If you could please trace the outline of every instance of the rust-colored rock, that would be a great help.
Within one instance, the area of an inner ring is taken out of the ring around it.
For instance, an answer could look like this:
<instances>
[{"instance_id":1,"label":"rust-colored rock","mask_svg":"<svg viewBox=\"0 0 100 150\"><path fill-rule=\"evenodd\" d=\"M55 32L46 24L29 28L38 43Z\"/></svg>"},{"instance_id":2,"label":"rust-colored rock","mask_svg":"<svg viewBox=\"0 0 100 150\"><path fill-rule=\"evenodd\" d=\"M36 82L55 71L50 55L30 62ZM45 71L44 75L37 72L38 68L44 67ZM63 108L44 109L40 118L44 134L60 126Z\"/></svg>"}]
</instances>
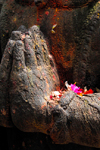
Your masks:
<instances>
[{"instance_id":1,"label":"rust-colored rock","mask_svg":"<svg viewBox=\"0 0 100 150\"><path fill-rule=\"evenodd\" d=\"M41 132L49 135L56 144L67 144L71 142L82 145L100 148L100 130L99 126L100 122L100 109L99 107L100 93L98 93L81 97L71 91L64 94L61 98L59 102L50 99L50 93L54 90L58 90L63 84L65 80L72 82L76 81L81 87L87 86L96 89L100 87L99 79L100 75L99 67L100 61L99 57L100 53L99 49L100 47L99 41L100 35L99 36L100 28L99 30L100 14L100 1L76 1L72 0L66 1L37 1L39 0L31 1L15 1L13 0L5 2L2 8L0 25L1 31L1 47L3 55L0 67L0 126L10 127L15 126L19 129L25 132ZM52 56L53 54L57 66L57 70ZM18 30L18 27L23 24L27 27L21 26ZM7 46L6 45L8 38L9 40Z\"/></svg>"}]
</instances>

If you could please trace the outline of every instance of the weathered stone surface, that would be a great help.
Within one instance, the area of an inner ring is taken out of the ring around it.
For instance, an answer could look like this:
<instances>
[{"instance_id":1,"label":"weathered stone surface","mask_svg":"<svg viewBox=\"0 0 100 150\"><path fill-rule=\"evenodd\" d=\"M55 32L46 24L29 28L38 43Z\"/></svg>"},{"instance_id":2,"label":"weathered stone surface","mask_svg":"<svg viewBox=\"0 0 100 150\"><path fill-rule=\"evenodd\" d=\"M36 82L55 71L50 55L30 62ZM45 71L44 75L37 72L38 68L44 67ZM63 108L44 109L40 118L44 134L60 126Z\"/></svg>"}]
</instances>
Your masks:
<instances>
[{"instance_id":1,"label":"weathered stone surface","mask_svg":"<svg viewBox=\"0 0 100 150\"><path fill-rule=\"evenodd\" d=\"M38 10L35 5L29 5L26 3L26 5L21 5L22 1L20 1L20 5L17 0L16 2L14 1L5 2L1 14L1 19L0 23L1 33L1 47L3 52L7 42L8 38L10 38L11 32L17 30L19 26L24 25L28 28L35 24L39 25L41 30L43 33L47 41L50 48L50 52L54 57L56 62L61 83L61 87L66 79L71 83L76 81L79 86L87 86L93 88L95 91L95 87L99 88L100 85L99 80L100 73L99 71L99 54L100 56L99 47L99 42L96 41L99 39L99 25L99 9L100 5L99 1L91 1L93 0L85 1L86 0L80 1L53 1L55 2L43 0L42 2L37 0L34 2L38 4ZM92 71L91 61L92 63L98 54L97 62L93 63L95 67ZM72 4L75 6L80 6L79 8L75 8L67 4ZM66 2L67 7L64 6ZM24 3L28 1L23 1Z\"/></svg>"},{"instance_id":2,"label":"weathered stone surface","mask_svg":"<svg viewBox=\"0 0 100 150\"><path fill-rule=\"evenodd\" d=\"M77 7L75 8L82 6L80 7L84 6L93 1L94 0L80 0L82 1L78 0L66 0L68 1L64 0L60 1L62 0L53 0L55 1L49 0L50 1L46 0L34 0L35 3L38 7L42 8L44 6L43 3L46 5L54 7L58 7L61 8L61 7L65 8L63 7L68 8L74 8Z\"/></svg>"},{"instance_id":3,"label":"weathered stone surface","mask_svg":"<svg viewBox=\"0 0 100 150\"><path fill-rule=\"evenodd\" d=\"M15 41L11 40L9 40L4 53L0 66L0 125L4 126L5 127L9 127L9 126L11 127L12 125L10 116L9 112L10 112L9 108L10 104L9 93L9 89L10 85L9 84L9 80L11 68L11 61L12 63L11 56L12 52L14 44L15 44Z\"/></svg>"},{"instance_id":4,"label":"weathered stone surface","mask_svg":"<svg viewBox=\"0 0 100 150\"><path fill-rule=\"evenodd\" d=\"M2 54L4 50L8 40L10 38L12 30L13 31L15 31L22 25L26 26L26 28L28 28L34 25L35 24L37 24L37 18L36 20L37 16L37 11L36 6L30 6L24 5L26 6L21 5L13 0L11 1L6 1L3 5L2 10L0 16L0 30L1 42L1 46Z\"/></svg>"},{"instance_id":5,"label":"weathered stone surface","mask_svg":"<svg viewBox=\"0 0 100 150\"><path fill-rule=\"evenodd\" d=\"M3 52L8 39L12 35L7 45L1 62L0 71L0 121L0 126L11 127L13 123L16 127L25 132L41 132L50 135L53 141L57 144L66 144L72 142L77 144L100 148L100 130L99 126L100 122L100 110L99 105L100 93L81 97L72 92L68 92L57 102L50 100L49 96L51 91L56 89L59 82L57 71L52 57L49 53L46 43L48 40L48 46L55 59L60 77L61 84L65 79L70 82L75 81L82 86L86 85L93 88L100 86L99 81L100 72L99 67L100 62L99 57L100 53L99 48L100 48L99 41L100 37L99 32L99 25L100 19L99 15L100 3L99 1L68 1L64 4L65 1L55 1L53 4L50 0L46 6L46 1L42 1L42 3L35 1L39 9L28 1L18 4L19 1L6 1L3 6L0 18L1 18L0 26L1 28L1 47ZM40 29L35 26L34 26L28 30L23 26L19 28L19 32L17 29L22 24L28 28L34 24L39 25ZM10 113L8 112L10 107ZM11 113L12 121L10 115Z\"/></svg>"},{"instance_id":6,"label":"weathered stone surface","mask_svg":"<svg viewBox=\"0 0 100 150\"><path fill-rule=\"evenodd\" d=\"M0 88L1 95L0 101L1 105L1 112L0 117L2 126L10 126L11 128L11 123L7 122L7 118L20 130L26 132L41 132L46 134L50 136L52 140L55 144L64 144L73 143L82 145L87 146L100 148L100 107L99 109L100 101L99 103L100 97L100 93L90 94L92 95L87 95L82 97L71 91L67 91L58 101L51 100L50 97L51 91L56 90L59 85L59 78L56 69L55 64L52 57L49 53L44 37L42 33L37 26L32 26L26 33L22 33L19 31L13 32L11 39L8 43L5 50L1 63L0 69L2 69L0 73L1 80L0 85L3 88ZM10 89L7 91L8 85L10 85ZM5 65L5 62L8 60L9 63ZM8 109L10 106L10 114L8 114L9 110ZM18 36L19 35L16 40L16 32ZM11 118L9 117L11 113ZM9 61L14 60L11 62Z\"/></svg>"},{"instance_id":7,"label":"weathered stone surface","mask_svg":"<svg viewBox=\"0 0 100 150\"><path fill-rule=\"evenodd\" d=\"M3 4L3 0L1 0L0 3L0 11L1 13L1 9Z\"/></svg>"},{"instance_id":8,"label":"weathered stone surface","mask_svg":"<svg viewBox=\"0 0 100 150\"><path fill-rule=\"evenodd\" d=\"M34 95L35 96L34 100L35 98L34 104L37 103L37 108L35 105L35 111L38 112L37 109L41 109L38 107L42 107L41 104L45 105L45 103L44 99L46 100L50 94L51 91L56 90L59 88L59 83L60 85L59 79L56 68L55 63L52 56L50 54L47 47L46 42L42 33L37 26L33 26L25 33L21 33L21 31L13 31L10 40L9 40L2 58L0 69L0 104L1 102L0 108L1 112L0 110L1 118L0 116L1 121L0 125L5 126L5 127L10 126L9 122L6 122L9 116L9 105L13 103L14 101L10 99L14 98L15 102L17 97L18 99L17 103L18 102L20 101L21 95L16 95L17 93L22 94L19 92L20 90L25 92L22 95L25 97L25 93L29 94L28 95L27 99L24 100L27 105L29 97ZM12 108L12 115L15 114L16 110L15 109L17 108L13 105L11 106L15 108ZM29 88L32 91L28 92ZM23 27L19 29L23 30ZM16 90L19 90L18 92L16 93ZM32 131L31 127L29 131ZM15 91L15 95L14 92L13 91ZM31 124L31 119L30 122Z\"/></svg>"},{"instance_id":9,"label":"weathered stone surface","mask_svg":"<svg viewBox=\"0 0 100 150\"><path fill-rule=\"evenodd\" d=\"M28 132L33 132L37 131L39 132L42 128L43 133L46 133L47 127L46 123L47 123L48 118L46 120L48 111L47 108L47 101L49 98L51 91L56 90L59 85L59 78L56 69L55 65L53 62L46 45L46 42L42 34L37 26L32 26L29 30L27 34L24 39L24 42L20 41L22 40L17 40L13 51L13 60L12 69L10 77L11 85L10 91L11 109L11 114L13 122L20 130ZM54 66L51 66L50 62L50 58L51 60ZM20 108L22 111L21 113L19 110Z\"/></svg>"}]
</instances>

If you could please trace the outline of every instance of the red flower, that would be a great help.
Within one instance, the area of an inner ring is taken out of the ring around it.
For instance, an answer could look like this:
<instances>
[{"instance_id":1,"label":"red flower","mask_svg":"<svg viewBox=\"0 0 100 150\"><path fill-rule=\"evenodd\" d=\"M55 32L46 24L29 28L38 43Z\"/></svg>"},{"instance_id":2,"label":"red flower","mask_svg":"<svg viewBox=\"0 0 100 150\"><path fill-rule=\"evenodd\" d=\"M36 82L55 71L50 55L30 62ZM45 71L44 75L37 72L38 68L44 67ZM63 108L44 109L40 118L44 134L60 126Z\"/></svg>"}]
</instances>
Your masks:
<instances>
[{"instance_id":1,"label":"red flower","mask_svg":"<svg viewBox=\"0 0 100 150\"><path fill-rule=\"evenodd\" d=\"M87 90L89 91L84 92L84 94L93 94L93 90L91 89Z\"/></svg>"},{"instance_id":2,"label":"red flower","mask_svg":"<svg viewBox=\"0 0 100 150\"><path fill-rule=\"evenodd\" d=\"M81 89L78 90L83 92L81 93L84 93L84 89L79 88Z\"/></svg>"},{"instance_id":3,"label":"red flower","mask_svg":"<svg viewBox=\"0 0 100 150\"><path fill-rule=\"evenodd\" d=\"M54 96L50 95L50 99L54 98L52 97Z\"/></svg>"}]
</instances>

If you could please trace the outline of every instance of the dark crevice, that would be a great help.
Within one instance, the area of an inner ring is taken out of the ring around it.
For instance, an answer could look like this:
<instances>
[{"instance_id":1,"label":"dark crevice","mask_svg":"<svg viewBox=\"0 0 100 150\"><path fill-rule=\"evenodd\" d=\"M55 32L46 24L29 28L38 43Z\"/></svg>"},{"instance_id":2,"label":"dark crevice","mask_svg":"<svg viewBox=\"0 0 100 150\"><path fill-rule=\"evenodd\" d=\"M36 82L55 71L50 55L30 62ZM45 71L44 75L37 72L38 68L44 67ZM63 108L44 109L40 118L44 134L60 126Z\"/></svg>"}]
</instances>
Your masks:
<instances>
[{"instance_id":1,"label":"dark crevice","mask_svg":"<svg viewBox=\"0 0 100 150\"><path fill-rule=\"evenodd\" d=\"M7 135L7 128L4 127L0 127L0 150L9 150L8 142Z\"/></svg>"}]
</instances>

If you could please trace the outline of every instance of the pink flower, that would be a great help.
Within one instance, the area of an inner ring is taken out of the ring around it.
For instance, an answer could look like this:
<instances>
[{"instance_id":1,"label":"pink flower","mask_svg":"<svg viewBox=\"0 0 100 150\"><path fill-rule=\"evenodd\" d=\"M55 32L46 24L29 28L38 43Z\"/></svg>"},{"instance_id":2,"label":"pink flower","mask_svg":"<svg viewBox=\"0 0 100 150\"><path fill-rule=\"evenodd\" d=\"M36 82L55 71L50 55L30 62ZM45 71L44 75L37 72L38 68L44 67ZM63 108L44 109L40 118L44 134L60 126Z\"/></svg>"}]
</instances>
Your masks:
<instances>
[{"instance_id":1,"label":"pink flower","mask_svg":"<svg viewBox=\"0 0 100 150\"><path fill-rule=\"evenodd\" d=\"M71 88L73 92L74 91L76 93L82 93L82 91L80 89L79 91L80 87L77 87L75 84L71 84Z\"/></svg>"},{"instance_id":2,"label":"pink flower","mask_svg":"<svg viewBox=\"0 0 100 150\"><path fill-rule=\"evenodd\" d=\"M86 88L86 91L84 87L84 89L79 88L81 87L76 86L76 84L73 84L69 85L67 80L65 83L65 85L67 88L69 92L71 90L81 96L84 94L92 94L93 92L93 90L91 89L87 90Z\"/></svg>"}]
</instances>

